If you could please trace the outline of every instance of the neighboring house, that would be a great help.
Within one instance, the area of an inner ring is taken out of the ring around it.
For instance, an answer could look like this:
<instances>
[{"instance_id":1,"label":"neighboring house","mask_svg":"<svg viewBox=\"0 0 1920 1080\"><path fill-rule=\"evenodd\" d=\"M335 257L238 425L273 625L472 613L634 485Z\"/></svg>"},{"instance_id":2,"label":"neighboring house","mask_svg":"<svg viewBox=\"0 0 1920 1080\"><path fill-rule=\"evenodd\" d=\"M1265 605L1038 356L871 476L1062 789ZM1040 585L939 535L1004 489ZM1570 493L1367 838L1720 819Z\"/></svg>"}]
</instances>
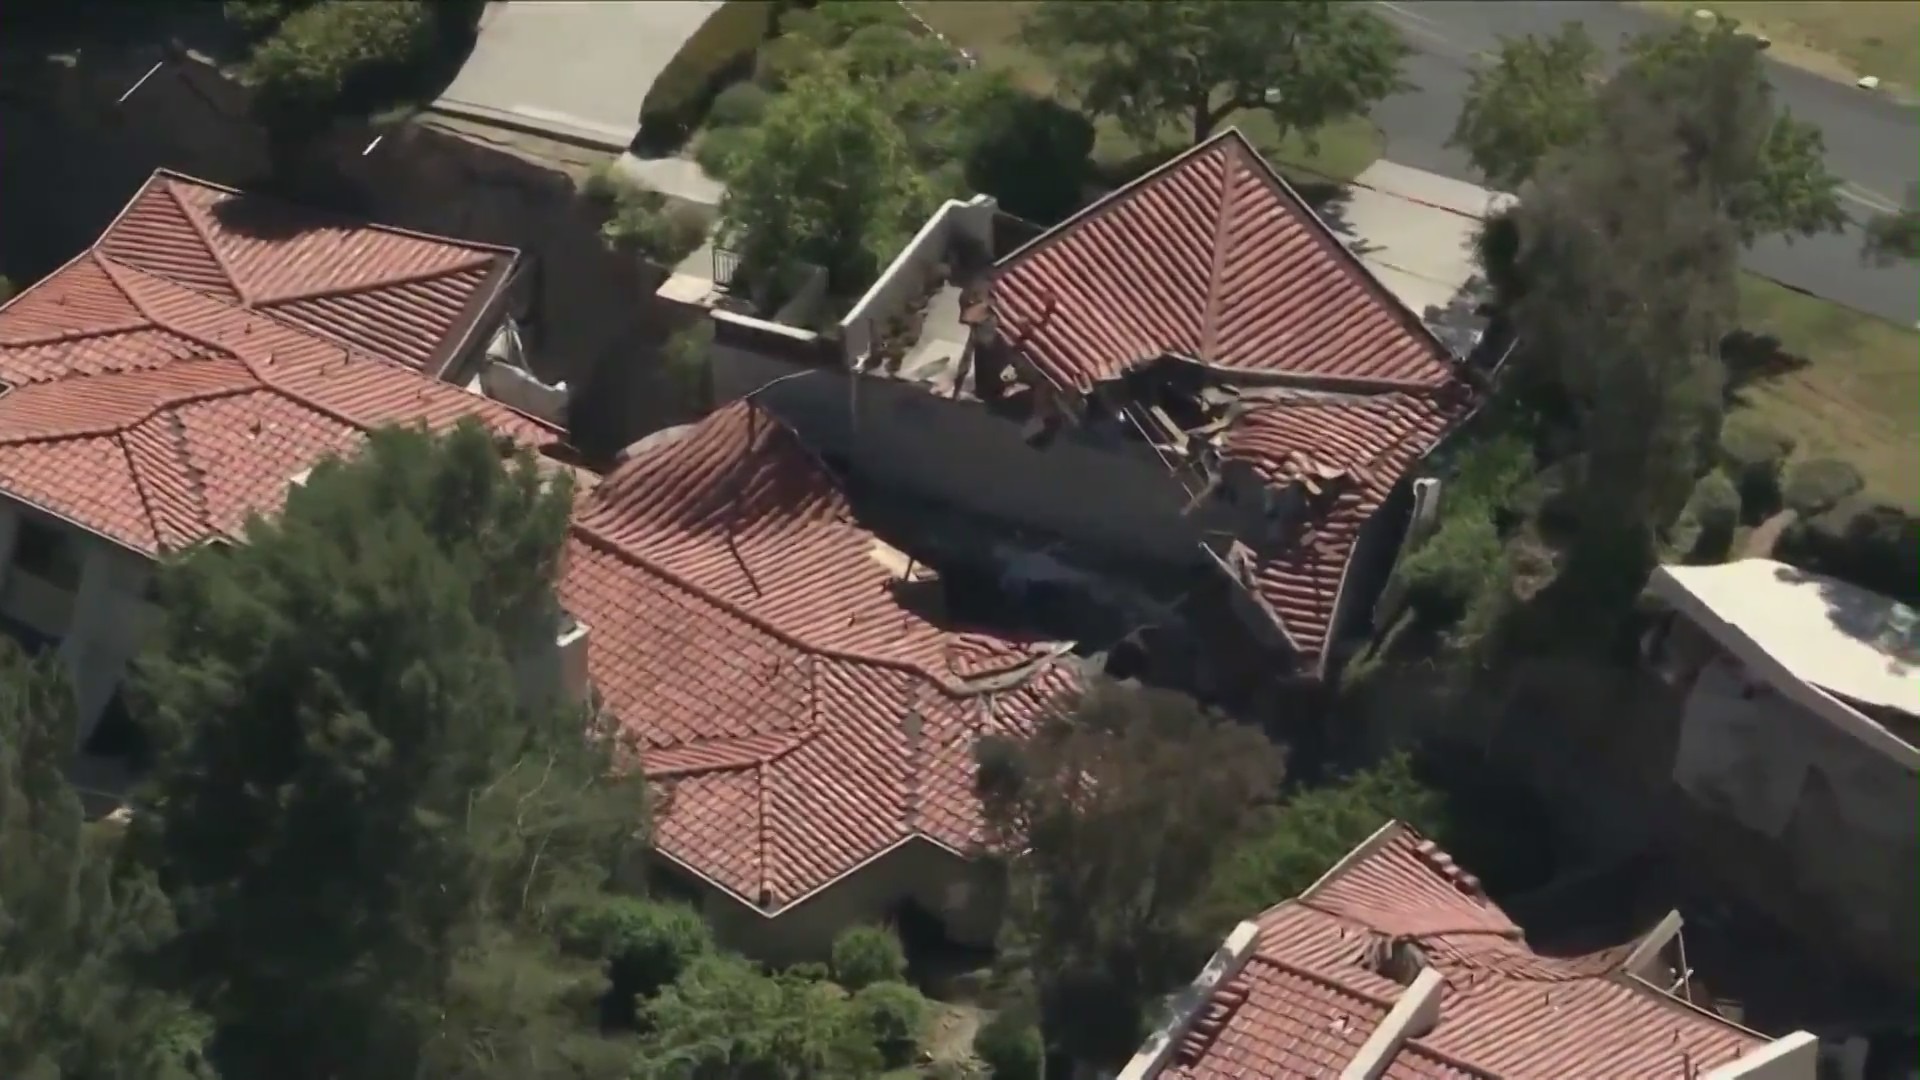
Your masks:
<instances>
[{"instance_id":1,"label":"neighboring house","mask_svg":"<svg viewBox=\"0 0 1920 1080\"><path fill-rule=\"evenodd\" d=\"M1664 987L1684 985L1668 955L1682 924L1676 912L1636 941L1588 955L1550 958L1529 948L1521 931L1445 853L1404 825L1390 822L1301 895L1239 925L1190 989L1173 1002L1173 1017L1119 1074L1119 1080L1225 1080L1229 1078L1379 1080L1815 1080L1818 1040L1803 1031L1772 1041L1675 997Z\"/></svg>"},{"instance_id":2,"label":"neighboring house","mask_svg":"<svg viewBox=\"0 0 1920 1080\"><path fill-rule=\"evenodd\" d=\"M999 879L971 858L981 827L973 786L973 742L985 734L1017 735L1076 681L1061 644L1012 642L943 628L940 582L857 524L834 479L786 427L750 403L734 403L695 425L661 432L642 443L578 505L561 593L564 605L592 628L588 667L603 710L619 720L657 793L656 852L692 878L721 937L757 956L786 959L823 957L834 933L852 923L889 918L909 900L959 942L990 945L1000 914Z\"/></svg>"},{"instance_id":3,"label":"neighboring house","mask_svg":"<svg viewBox=\"0 0 1920 1080\"><path fill-rule=\"evenodd\" d=\"M160 171L153 176L93 247L0 308L0 624L29 640L55 643L74 675L83 741L99 724L152 617L147 598L153 560L207 541L238 539L250 514L278 509L288 487L323 457L354 449L367 431L386 424L422 422L437 428L476 415L514 444L537 449L561 445L559 430L434 377L463 378L501 323L515 259L513 252L344 221Z\"/></svg>"},{"instance_id":4,"label":"neighboring house","mask_svg":"<svg viewBox=\"0 0 1920 1080\"><path fill-rule=\"evenodd\" d=\"M1920 681L1920 612L1846 583L1762 558L1713 566L1664 566L1655 571L1649 591L1670 613L1646 637L1647 656L1679 691L1683 706L1672 778L1690 800L1759 841L1720 845L1716 864L1735 875L1755 904L1811 939L1829 943L1900 985L1912 986L1920 956Z\"/></svg>"},{"instance_id":5,"label":"neighboring house","mask_svg":"<svg viewBox=\"0 0 1920 1080\"><path fill-rule=\"evenodd\" d=\"M1095 203L1059 226L1012 248L990 199L947 203L840 324L836 339L717 310L713 378L721 400L753 394L827 455L864 477L1053 538L1110 562L1216 575L1227 603L1266 651L1262 667L1313 684L1326 676L1341 643L1363 633L1413 508L1409 472L1477 403L1480 372L1452 354L1326 227L1237 131L1228 130Z\"/></svg>"}]
</instances>

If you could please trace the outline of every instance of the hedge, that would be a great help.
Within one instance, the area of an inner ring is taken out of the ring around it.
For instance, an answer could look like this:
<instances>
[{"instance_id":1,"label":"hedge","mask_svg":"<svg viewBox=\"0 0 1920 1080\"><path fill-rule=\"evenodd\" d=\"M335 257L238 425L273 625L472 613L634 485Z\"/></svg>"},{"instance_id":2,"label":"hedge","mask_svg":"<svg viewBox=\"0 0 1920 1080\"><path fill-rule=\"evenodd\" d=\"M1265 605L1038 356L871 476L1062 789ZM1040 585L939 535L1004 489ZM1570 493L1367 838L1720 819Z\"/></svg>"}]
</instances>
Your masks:
<instances>
[{"instance_id":1,"label":"hedge","mask_svg":"<svg viewBox=\"0 0 1920 1080\"><path fill-rule=\"evenodd\" d=\"M662 70L643 100L640 114L642 142L656 149L679 145L699 126L715 97L725 85L747 76L753 69L754 55L773 30L775 6L770 0L728 0L694 32Z\"/></svg>"},{"instance_id":2,"label":"hedge","mask_svg":"<svg viewBox=\"0 0 1920 1080\"><path fill-rule=\"evenodd\" d=\"M1787 470L1783 488L1783 502L1803 519L1811 519L1862 490L1864 482L1858 470L1846 462L1829 458L1813 458L1796 463Z\"/></svg>"},{"instance_id":3,"label":"hedge","mask_svg":"<svg viewBox=\"0 0 1920 1080\"><path fill-rule=\"evenodd\" d=\"M1794 449L1794 441L1744 416L1737 415L1729 418L1721 434L1719 449L1720 462L1739 494L1744 515L1751 524L1778 512L1782 505L1781 476L1784 465Z\"/></svg>"},{"instance_id":4,"label":"hedge","mask_svg":"<svg viewBox=\"0 0 1920 1080\"><path fill-rule=\"evenodd\" d=\"M296 3L242 5L232 16L268 23L276 11L285 13L272 32L255 46L240 71L244 82L252 88L255 115L283 136L322 127L333 116L367 111L414 93L431 74L438 56L451 53L476 24L480 5L470 0L322 0L302 6Z\"/></svg>"},{"instance_id":5,"label":"hedge","mask_svg":"<svg viewBox=\"0 0 1920 1080\"><path fill-rule=\"evenodd\" d=\"M906 976L907 962L899 939L891 930L876 926L857 926L845 930L835 938L831 946L831 966L835 980L850 991L857 991L875 983L899 981Z\"/></svg>"},{"instance_id":6,"label":"hedge","mask_svg":"<svg viewBox=\"0 0 1920 1080\"><path fill-rule=\"evenodd\" d=\"M1731 552L1733 539L1741 517L1742 503L1740 494L1733 482L1717 471L1703 476L1695 485L1676 531L1687 534L1684 539L1687 561L1696 564L1715 564L1725 561Z\"/></svg>"}]
</instances>

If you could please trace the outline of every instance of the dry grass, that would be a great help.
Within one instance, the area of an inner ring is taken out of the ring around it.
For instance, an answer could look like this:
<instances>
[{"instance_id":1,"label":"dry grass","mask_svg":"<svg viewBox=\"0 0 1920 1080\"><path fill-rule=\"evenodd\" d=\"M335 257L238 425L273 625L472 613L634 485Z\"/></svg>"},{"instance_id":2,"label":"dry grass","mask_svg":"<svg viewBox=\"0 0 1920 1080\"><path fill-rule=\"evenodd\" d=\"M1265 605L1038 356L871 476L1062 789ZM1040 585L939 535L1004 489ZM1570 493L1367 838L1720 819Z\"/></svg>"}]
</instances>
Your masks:
<instances>
[{"instance_id":1,"label":"dry grass","mask_svg":"<svg viewBox=\"0 0 1920 1080\"><path fill-rule=\"evenodd\" d=\"M1836 456L1859 467L1874 495L1907 508L1920 507L1920 333L1792 290L1756 276L1744 275L1741 284L1741 322L1747 330L1777 337L1783 350L1810 361L1800 370L1763 378L1740 391L1738 407L1748 409L1764 423L1796 440L1800 456Z\"/></svg>"},{"instance_id":2,"label":"dry grass","mask_svg":"<svg viewBox=\"0 0 1920 1080\"><path fill-rule=\"evenodd\" d=\"M1020 84L1039 93L1053 93L1056 84L1044 61L1020 42L1021 24L1035 0L914 0L910 6L933 28L976 56L984 67L1007 71ZM1385 143L1378 129L1363 116L1335 122L1317 134L1315 148L1298 136L1279 137L1267 113L1250 109L1229 118L1271 161L1304 178L1347 182L1379 158ZM1117 166L1148 149L1119 131L1115 125L1103 121L1098 125L1094 159L1103 166ZM1178 138L1169 132L1169 146Z\"/></svg>"},{"instance_id":3,"label":"dry grass","mask_svg":"<svg viewBox=\"0 0 1920 1080\"><path fill-rule=\"evenodd\" d=\"M1773 39L1775 53L1783 60L1825 75L1850 78L1868 74L1907 88L1920 87L1920 5L1907 0L1822 0L1818 2L1790 2L1786 0L1759 0L1755 2L1663 2L1641 5L1681 18L1691 18L1694 11L1706 9L1730 18Z\"/></svg>"}]
</instances>

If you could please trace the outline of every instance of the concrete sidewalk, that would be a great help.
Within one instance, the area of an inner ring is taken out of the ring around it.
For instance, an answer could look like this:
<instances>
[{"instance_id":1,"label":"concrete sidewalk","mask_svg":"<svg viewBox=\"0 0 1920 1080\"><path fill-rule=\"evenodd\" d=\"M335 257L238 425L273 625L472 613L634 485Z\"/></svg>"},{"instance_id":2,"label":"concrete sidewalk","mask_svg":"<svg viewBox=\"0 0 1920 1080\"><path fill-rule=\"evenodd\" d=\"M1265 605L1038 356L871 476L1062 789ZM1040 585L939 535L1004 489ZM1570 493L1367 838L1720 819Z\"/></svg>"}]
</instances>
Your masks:
<instances>
[{"instance_id":1,"label":"concrete sidewalk","mask_svg":"<svg viewBox=\"0 0 1920 1080\"><path fill-rule=\"evenodd\" d=\"M452 83L433 107L436 112L618 152L625 151L638 132L641 102L663 68L720 4L720 0L495 0L485 11L474 49Z\"/></svg>"}]
</instances>

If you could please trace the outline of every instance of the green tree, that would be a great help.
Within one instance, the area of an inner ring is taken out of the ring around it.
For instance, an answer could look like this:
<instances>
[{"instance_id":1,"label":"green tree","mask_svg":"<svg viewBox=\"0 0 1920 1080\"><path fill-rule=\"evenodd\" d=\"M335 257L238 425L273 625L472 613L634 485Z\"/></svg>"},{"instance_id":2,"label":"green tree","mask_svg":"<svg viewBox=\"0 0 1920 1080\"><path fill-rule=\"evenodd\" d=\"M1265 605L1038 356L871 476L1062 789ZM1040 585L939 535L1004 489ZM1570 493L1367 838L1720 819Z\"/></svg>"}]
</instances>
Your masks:
<instances>
[{"instance_id":1,"label":"green tree","mask_svg":"<svg viewBox=\"0 0 1920 1080\"><path fill-rule=\"evenodd\" d=\"M1502 38L1493 68L1475 68L1449 145L1464 150L1475 168L1497 189L1517 191L1545 155L1554 149L1574 144L1590 130L1597 105L1592 83L1604 58L1582 24L1574 21L1549 38Z\"/></svg>"},{"instance_id":2,"label":"green tree","mask_svg":"<svg viewBox=\"0 0 1920 1080\"><path fill-rule=\"evenodd\" d=\"M608 988L605 970L599 965L558 955L549 940L537 934L492 926L455 959L440 1006L443 1014L423 1052L418 1075L439 1080L629 1080L634 1049L622 1032L601 1032L598 1021Z\"/></svg>"},{"instance_id":3,"label":"green tree","mask_svg":"<svg viewBox=\"0 0 1920 1080\"><path fill-rule=\"evenodd\" d=\"M1716 448L1726 372L1716 350L1732 324L1737 233L1723 216L1710 182L1691 166L1692 149L1663 122L1668 106L1655 94L1637 95L1624 88L1588 138L1545 162L1516 218L1519 248L1514 269L1526 285L1511 314L1518 341L1506 385L1569 434L1567 505L1572 522L1553 583L1534 599L1547 622L1528 628L1527 638L1544 645L1564 632L1594 643L1611 639L1652 567L1660 542Z\"/></svg>"},{"instance_id":4,"label":"green tree","mask_svg":"<svg viewBox=\"0 0 1920 1080\"><path fill-rule=\"evenodd\" d=\"M1200 943L1190 934L1189 910L1228 844L1276 789L1283 769L1279 752L1255 729L1209 715L1184 695L1098 683L1062 713L1021 741L988 740L979 745L979 783L992 849L1010 854L1010 952L1030 968L1049 1045L1077 1060L1097 1064L1124 1061L1138 1046L1146 1010L1158 996L1189 977L1213 943Z\"/></svg>"},{"instance_id":5,"label":"green tree","mask_svg":"<svg viewBox=\"0 0 1920 1080\"><path fill-rule=\"evenodd\" d=\"M147 951L170 938L174 928L167 903L148 876L116 859L117 827L85 824L81 802L65 776L77 743L72 697L54 661L29 662L11 641L0 637L0 1048L0 1075L41 1080L135 1077L175 1080L209 1076L198 1054L204 1024L182 1001L144 983L134 968Z\"/></svg>"},{"instance_id":6,"label":"green tree","mask_svg":"<svg viewBox=\"0 0 1920 1080\"><path fill-rule=\"evenodd\" d=\"M643 1008L643 1026L632 1075L635 1080L720 1080L731 1077L752 1077L756 1080L869 1080L884 1069L873 1031L838 987L786 974L765 975L738 957L711 954L700 959Z\"/></svg>"},{"instance_id":7,"label":"green tree","mask_svg":"<svg viewBox=\"0 0 1920 1080\"><path fill-rule=\"evenodd\" d=\"M1825 168L1823 140L1818 128L1776 108L1757 45L1729 20L1718 20L1710 30L1687 26L1634 39L1627 46L1627 63L1610 79L1602 79L1600 53L1577 25L1545 40L1531 38L1503 42L1496 66L1475 74L1452 139L1491 183L1514 190L1534 177L1552 151L1574 147L1592 131L1603 113L1626 109L1638 123L1650 123L1671 131L1681 147L1677 168L1704 185L1746 244L1764 235L1810 235L1840 229L1845 219L1838 200L1838 180Z\"/></svg>"},{"instance_id":8,"label":"green tree","mask_svg":"<svg viewBox=\"0 0 1920 1080\"><path fill-rule=\"evenodd\" d=\"M554 694L541 657L560 623L553 587L571 496L523 451L505 460L495 437L470 420L440 439L402 428L373 433L360 457L319 464L276 519L250 521L244 545L201 550L161 574L162 630L139 675L159 762L135 820L142 853L158 870L183 924L175 962L217 1020L216 1061L236 1075L410 1077L441 1026L450 979L486 925L543 925L567 899L600 886L645 818L638 783L612 773L614 740Z\"/></svg>"},{"instance_id":9,"label":"green tree","mask_svg":"<svg viewBox=\"0 0 1920 1080\"><path fill-rule=\"evenodd\" d=\"M1168 125L1181 125L1194 143L1205 139L1232 114L1243 109L1267 109L1281 133L1311 133L1332 120L1364 111L1400 87L1399 65L1407 50L1394 29L1360 4L1322 0L1159 0L1153 3L1113 3L1102 0L1042 0L1025 23L1026 42L1048 59L1065 87L1090 114L1114 118L1135 141L1152 144Z\"/></svg>"},{"instance_id":10,"label":"green tree","mask_svg":"<svg viewBox=\"0 0 1920 1080\"><path fill-rule=\"evenodd\" d=\"M831 949L831 970L836 981L845 988L855 991L876 983L903 980L907 971L907 960L898 936L888 928L876 926L856 926L843 931L834 939Z\"/></svg>"},{"instance_id":11,"label":"green tree","mask_svg":"<svg viewBox=\"0 0 1920 1080\"><path fill-rule=\"evenodd\" d=\"M279 141L299 141L324 128L334 117L368 109L382 102L395 83L429 57L438 32L436 5L419 0L323 0L308 4L252 4L239 7L260 26L277 24L268 36L256 44L240 70L242 80L253 91L253 112Z\"/></svg>"},{"instance_id":12,"label":"green tree","mask_svg":"<svg viewBox=\"0 0 1920 1080\"><path fill-rule=\"evenodd\" d=\"M777 299L800 262L824 266L833 284L842 291L863 288L899 248L931 208L928 189L915 170L907 141L882 104L877 88L830 72L801 77L776 99L760 124L750 129L731 166L728 189L720 207L722 243L741 254L742 269L767 300Z\"/></svg>"},{"instance_id":13,"label":"green tree","mask_svg":"<svg viewBox=\"0 0 1920 1080\"><path fill-rule=\"evenodd\" d=\"M1200 934L1217 941L1238 923L1277 903L1297 897L1364 840L1390 821L1399 820L1444 843L1453 826L1444 795L1417 780L1410 756L1397 754L1328 785L1298 791L1281 804L1264 812L1260 821L1239 840L1208 882L1205 896L1196 908L1196 925Z\"/></svg>"}]
</instances>

